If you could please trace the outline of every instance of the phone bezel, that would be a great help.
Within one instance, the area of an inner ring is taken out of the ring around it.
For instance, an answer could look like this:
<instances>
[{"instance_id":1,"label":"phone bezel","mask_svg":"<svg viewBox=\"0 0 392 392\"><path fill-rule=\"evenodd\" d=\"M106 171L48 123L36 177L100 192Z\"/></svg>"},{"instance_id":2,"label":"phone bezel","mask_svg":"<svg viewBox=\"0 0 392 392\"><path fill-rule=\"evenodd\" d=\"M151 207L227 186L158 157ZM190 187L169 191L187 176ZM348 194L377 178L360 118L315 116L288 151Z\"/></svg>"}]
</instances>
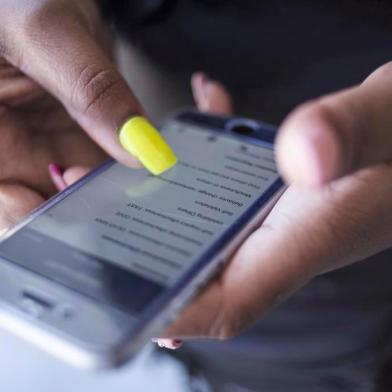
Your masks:
<instances>
[{"instance_id":1,"label":"phone bezel","mask_svg":"<svg viewBox=\"0 0 392 392\"><path fill-rule=\"evenodd\" d=\"M221 260L217 260L224 250L227 258L232 251L227 250L228 246L244 229L260 211L283 187L283 181L279 177L241 216L235 223L222 233L218 240L214 242L182 276L172 287L167 288L142 314L137 320L136 326L129 334L125 334L117 344L104 349L100 347L97 351L92 347L78 347L90 359L84 361L88 367L112 367L123 362L145 342L144 338L153 332L157 332L171 320L188 302L197 291L198 287L209 279L215 271L217 265L221 265ZM52 206L60 202L96 176L109 168L115 161L109 160L104 163L64 191L54 196L36 209L23 220L11 229L0 238L0 242L6 239L14 234ZM193 111L179 112L167 121L173 121L195 124L216 132L230 132L227 126L232 120L242 120L237 117L221 117L202 114ZM248 143L261 145L272 148L275 135L275 128L269 125L245 119L255 125L254 135L230 135L236 139ZM36 272L27 271L36 276ZM50 281L56 285L62 284Z\"/></svg>"}]
</instances>

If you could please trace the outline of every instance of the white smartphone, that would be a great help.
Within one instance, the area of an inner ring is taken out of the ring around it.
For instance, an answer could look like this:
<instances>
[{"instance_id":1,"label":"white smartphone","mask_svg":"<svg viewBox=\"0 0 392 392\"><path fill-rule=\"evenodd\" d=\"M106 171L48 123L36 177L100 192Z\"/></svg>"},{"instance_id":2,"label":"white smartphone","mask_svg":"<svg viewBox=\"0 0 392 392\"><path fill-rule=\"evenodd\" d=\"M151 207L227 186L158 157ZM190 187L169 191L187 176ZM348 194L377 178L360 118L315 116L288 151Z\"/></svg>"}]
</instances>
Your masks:
<instances>
[{"instance_id":1,"label":"white smartphone","mask_svg":"<svg viewBox=\"0 0 392 392\"><path fill-rule=\"evenodd\" d=\"M275 131L273 127L249 119L210 116L194 112L184 112L172 117L162 128L163 134L180 159L177 165L160 176L153 176L143 169L134 170L110 160L64 191L56 195L2 237L0 243L0 326L64 360L78 366L92 368L108 368L118 366L130 358L152 337L157 336L179 313L204 284L214 276L248 235L259 226L283 190L283 184L275 165L273 146Z\"/></svg>"}]
</instances>

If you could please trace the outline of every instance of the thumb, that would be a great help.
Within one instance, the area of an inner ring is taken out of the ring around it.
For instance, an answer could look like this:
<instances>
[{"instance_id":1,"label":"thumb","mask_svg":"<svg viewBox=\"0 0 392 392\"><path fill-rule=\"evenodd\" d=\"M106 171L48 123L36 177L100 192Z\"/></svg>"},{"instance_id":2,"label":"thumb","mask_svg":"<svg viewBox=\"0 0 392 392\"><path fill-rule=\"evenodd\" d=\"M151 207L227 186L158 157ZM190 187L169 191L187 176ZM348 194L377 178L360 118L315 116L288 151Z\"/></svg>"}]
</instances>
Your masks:
<instances>
[{"instance_id":1,"label":"thumb","mask_svg":"<svg viewBox=\"0 0 392 392\"><path fill-rule=\"evenodd\" d=\"M358 170L369 165L392 161L392 62L375 71L362 85L306 103L294 111L284 122L279 132L277 142L277 160L283 175L288 181L308 185L319 185Z\"/></svg>"},{"instance_id":2,"label":"thumb","mask_svg":"<svg viewBox=\"0 0 392 392\"><path fill-rule=\"evenodd\" d=\"M139 117L145 115L140 104L112 62L98 43L90 30L91 21L87 20L78 6L72 6L73 2L46 2L52 5L31 10L28 22L22 23L21 32L9 35L10 61L60 100L69 113L90 136L105 150L116 159L131 166L137 166L139 159L153 174L158 174L174 164L176 160L174 154L155 128L146 120ZM121 130L121 144L118 138Z\"/></svg>"}]
</instances>

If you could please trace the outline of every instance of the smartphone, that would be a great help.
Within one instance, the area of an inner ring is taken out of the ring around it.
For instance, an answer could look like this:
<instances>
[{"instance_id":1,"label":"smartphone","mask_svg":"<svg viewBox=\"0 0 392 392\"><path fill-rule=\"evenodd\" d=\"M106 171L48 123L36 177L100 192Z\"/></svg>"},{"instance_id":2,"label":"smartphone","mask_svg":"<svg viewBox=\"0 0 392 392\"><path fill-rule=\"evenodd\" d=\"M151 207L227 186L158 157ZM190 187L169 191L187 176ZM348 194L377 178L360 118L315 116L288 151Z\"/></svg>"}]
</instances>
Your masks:
<instances>
[{"instance_id":1,"label":"smartphone","mask_svg":"<svg viewBox=\"0 0 392 392\"><path fill-rule=\"evenodd\" d=\"M110 160L41 206L0 239L0 326L62 359L80 367L91 368L110 368L122 364L173 321L200 289L221 270L236 249L262 222L284 189L274 159L275 128L252 120L232 117L217 117L189 111L172 116L160 130L179 158L178 164L160 176L153 176L143 169L132 169Z\"/></svg>"}]
</instances>

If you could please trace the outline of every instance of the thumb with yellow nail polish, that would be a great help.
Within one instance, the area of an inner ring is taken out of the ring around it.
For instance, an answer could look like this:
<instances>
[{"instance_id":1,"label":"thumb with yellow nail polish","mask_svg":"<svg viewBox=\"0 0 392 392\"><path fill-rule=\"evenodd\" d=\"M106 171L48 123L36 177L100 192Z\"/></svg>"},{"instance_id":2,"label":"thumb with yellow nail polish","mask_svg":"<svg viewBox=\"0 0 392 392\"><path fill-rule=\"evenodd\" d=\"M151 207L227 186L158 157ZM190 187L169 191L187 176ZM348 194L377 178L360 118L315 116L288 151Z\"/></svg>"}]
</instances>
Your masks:
<instances>
[{"instance_id":1,"label":"thumb with yellow nail polish","mask_svg":"<svg viewBox=\"0 0 392 392\"><path fill-rule=\"evenodd\" d=\"M177 157L157 129L145 118L140 116L136 116L125 122L120 131L119 137L122 147L139 160L149 171L155 175L159 175L169 169L177 163Z\"/></svg>"}]
</instances>

